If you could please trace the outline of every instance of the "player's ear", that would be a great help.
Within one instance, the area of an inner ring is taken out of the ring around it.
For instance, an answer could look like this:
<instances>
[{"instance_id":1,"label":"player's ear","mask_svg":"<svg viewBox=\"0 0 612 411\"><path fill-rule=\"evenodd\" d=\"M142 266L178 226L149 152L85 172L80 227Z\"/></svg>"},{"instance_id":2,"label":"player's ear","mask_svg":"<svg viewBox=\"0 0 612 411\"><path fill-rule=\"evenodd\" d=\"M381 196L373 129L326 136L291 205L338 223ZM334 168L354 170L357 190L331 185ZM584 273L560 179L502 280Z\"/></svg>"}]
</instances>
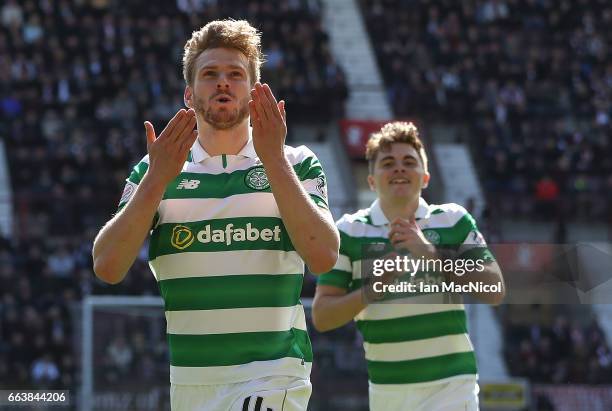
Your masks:
<instances>
[{"instance_id":1,"label":"player's ear","mask_svg":"<svg viewBox=\"0 0 612 411\"><path fill-rule=\"evenodd\" d=\"M425 172L423 176L423 181L422 188L427 188L430 180L430 174L427 172Z\"/></svg>"},{"instance_id":2,"label":"player's ear","mask_svg":"<svg viewBox=\"0 0 612 411\"><path fill-rule=\"evenodd\" d=\"M192 90L190 86L186 86L185 88L184 95L184 102L185 106L189 108L193 108L193 94Z\"/></svg>"},{"instance_id":3,"label":"player's ear","mask_svg":"<svg viewBox=\"0 0 612 411\"><path fill-rule=\"evenodd\" d=\"M367 180L370 190L375 191L376 191L376 186L374 177L372 175L368 175Z\"/></svg>"}]
</instances>

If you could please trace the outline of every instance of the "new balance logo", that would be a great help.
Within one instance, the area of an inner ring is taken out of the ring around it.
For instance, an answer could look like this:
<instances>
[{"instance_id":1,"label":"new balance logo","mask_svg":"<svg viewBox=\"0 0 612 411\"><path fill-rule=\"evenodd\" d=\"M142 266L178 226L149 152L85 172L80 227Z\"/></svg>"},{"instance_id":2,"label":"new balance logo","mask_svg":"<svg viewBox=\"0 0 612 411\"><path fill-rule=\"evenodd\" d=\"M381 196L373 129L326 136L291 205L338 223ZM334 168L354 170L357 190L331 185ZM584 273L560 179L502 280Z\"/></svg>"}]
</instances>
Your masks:
<instances>
[{"instance_id":1,"label":"new balance logo","mask_svg":"<svg viewBox=\"0 0 612 411\"><path fill-rule=\"evenodd\" d=\"M177 187L177 190L185 189L189 189L190 190L198 188L200 181L198 180L191 180L183 179L179 184Z\"/></svg>"}]
</instances>

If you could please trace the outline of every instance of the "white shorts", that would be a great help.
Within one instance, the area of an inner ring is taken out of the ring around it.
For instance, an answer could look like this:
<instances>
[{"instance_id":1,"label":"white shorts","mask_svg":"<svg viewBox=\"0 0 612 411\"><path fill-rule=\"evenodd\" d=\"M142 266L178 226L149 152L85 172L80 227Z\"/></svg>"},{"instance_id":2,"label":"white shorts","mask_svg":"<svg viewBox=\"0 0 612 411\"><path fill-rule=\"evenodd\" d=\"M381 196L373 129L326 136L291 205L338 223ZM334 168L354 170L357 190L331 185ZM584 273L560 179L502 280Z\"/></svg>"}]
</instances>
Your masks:
<instances>
[{"instance_id":1,"label":"white shorts","mask_svg":"<svg viewBox=\"0 0 612 411\"><path fill-rule=\"evenodd\" d=\"M370 384L369 394L370 411L475 411L479 411L478 398L479 387L476 380L462 378L440 383L422 385L408 388L399 385L387 386L376 384Z\"/></svg>"},{"instance_id":2,"label":"white shorts","mask_svg":"<svg viewBox=\"0 0 612 411\"><path fill-rule=\"evenodd\" d=\"M170 391L171 411L306 411L312 388L311 381L294 377L276 376L232 384L216 385L178 385L172 384Z\"/></svg>"}]
</instances>

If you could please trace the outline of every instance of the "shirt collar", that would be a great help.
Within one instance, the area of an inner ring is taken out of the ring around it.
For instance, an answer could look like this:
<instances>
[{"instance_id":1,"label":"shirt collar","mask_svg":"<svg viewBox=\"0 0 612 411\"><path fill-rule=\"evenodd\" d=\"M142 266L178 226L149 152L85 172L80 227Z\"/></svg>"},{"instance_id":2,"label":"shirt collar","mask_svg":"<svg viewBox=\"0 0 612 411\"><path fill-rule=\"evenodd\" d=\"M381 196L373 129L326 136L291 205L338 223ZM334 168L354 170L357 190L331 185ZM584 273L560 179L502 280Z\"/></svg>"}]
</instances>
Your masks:
<instances>
[{"instance_id":1,"label":"shirt collar","mask_svg":"<svg viewBox=\"0 0 612 411\"><path fill-rule=\"evenodd\" d=\"M193 162L199 163L211 157L205 150L200 143L199 139L196 139L191 149L192 157ZM254 159L258 157L257 156L253 143L252 136L252 129L253 128L249 127L249 138L247 142L240 151L237 155Z\"/></svg>"},{"instance_id":2,"label":"shirt collar","mask_svg":"<svg viewBox=\"0 0 612 411\"><path fill-rule=\"evenodd\" d=\"M247 142L238 154L238 155L246 157L253 159L257 158L257 156L252 139L251 128L249 128L249 138Z\"/></svg>"},{"instance_id":3,"label":"shirt collar","mask_svg":"<svg viewBox=\"0 0 612 411\"><path fill-rule=\"evenodd\" d=\"M378 226L390 224L386 216L385 216L381 207L378 198L372 204L370 208L370 215L372 224ZM429 218L430 214L429 206L425 200L420 196L418 208L415 213L415 219L422 219Z\"/></svg>"},{"instance_id":4,"label":"shirt collar","mask_svg":"<svg viewBox=\"0 0 612 411\"><path fill-rule=\"evenodd\" d=\"M201 145L199 141L199 139L196 139L191 149L192 157L192 161L195 163L199 163L210 157L210 156L204 149Z\"/></svg>"}]
</instances>

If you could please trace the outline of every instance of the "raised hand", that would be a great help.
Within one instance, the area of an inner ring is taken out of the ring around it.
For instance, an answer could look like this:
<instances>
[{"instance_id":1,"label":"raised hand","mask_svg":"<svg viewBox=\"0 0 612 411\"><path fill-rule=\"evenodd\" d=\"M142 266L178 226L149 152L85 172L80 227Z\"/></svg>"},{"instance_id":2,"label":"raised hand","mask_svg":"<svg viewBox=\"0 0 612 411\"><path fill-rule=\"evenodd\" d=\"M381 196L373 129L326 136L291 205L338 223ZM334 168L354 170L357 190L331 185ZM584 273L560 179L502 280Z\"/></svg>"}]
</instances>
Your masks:
<instances>
[{"instance_id":1,"label":"raised hand","mask_svg":"<svg viewBox=\"0 0 612 411\"><path fill-rule=\"evenodd\" d=\"M172 181L181 171L189 151L197 137L197 130L193 130L196 124L196 117L193 109L186 110L181 108L175 115L166 126L158 138L155 133L153 125L148 120L144 124L146 130L147 144L147 150L149 154L149 164L148 173L162 184L166 185Z\"/></svg>"},{"instance_id":2,"label":"raised hand","mask_svg":"<svg viewBox=\"0 0 612 411\"><path fill-rule=\"evenodd\" d=\"M390 242L396 250L405 250L410 252L415 257L427 257L435 255L435 248L425 237L419 226L417 224L414 215L408 219L397 218L390 223L391 229L388 234Z\"/></svg>"},{"instance_id":3,"label":"raised hand","mask_svg":"<svg viewBox=\"0 0 612 411\"><path fill-rule=\"evenodd\" d=\"M285 105L284 101L277 102L270 88L267 84L261 84L257 82L251 92L252 101L249 101L250 116L253 128L253 143L256 152L261 161L265 164L269 161L275 161L284 156L284 145L287 132Z\"/></svg>"}]
</instances>

